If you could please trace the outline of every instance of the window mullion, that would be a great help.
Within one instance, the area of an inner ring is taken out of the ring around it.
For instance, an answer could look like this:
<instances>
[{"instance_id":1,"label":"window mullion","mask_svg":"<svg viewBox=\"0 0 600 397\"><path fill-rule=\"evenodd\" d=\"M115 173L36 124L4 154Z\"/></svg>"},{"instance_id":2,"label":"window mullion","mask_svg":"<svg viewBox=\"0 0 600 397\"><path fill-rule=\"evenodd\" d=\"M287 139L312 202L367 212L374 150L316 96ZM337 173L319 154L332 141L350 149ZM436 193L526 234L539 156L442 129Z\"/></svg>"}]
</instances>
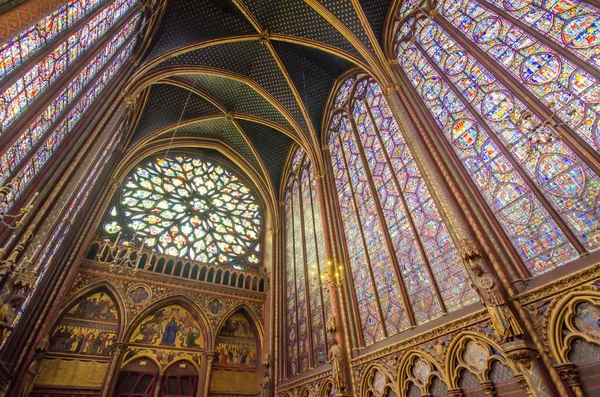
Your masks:
<instances>
[{"instance_id":1,"label":"window mullion","mask_svg":"<svg viewBox=\"0 0 600 397\"><path fill-rule=\"evenodd\" d=\"M384 318L379 296L377 292L375 278L373 272L373 267L370 256L363 229L355 193L352 183L352 179L350 174L347 160L343 145L340 143L340 151L345 168L345 173L347 174L348 182L348 187L349 187L355 214L358 221L357 227L358 225L364 252L366 253L365 258L367 262L367 268L370 280L373 288L372 292L374 295L378 310L379 319L384 337L388 338L388 333L386 323ZM336 137L337 140L341 141L339 131L335 131ZM348 117L347 113L345 117Z\"/></svg>"},{"instance_id":2,"label":"window mullion","mask_svg":"<svg viewBox=\"0 0 600 397\"><path fill-rule=\"evenodd\" d=\"M88 93L90 88L94 86L103 76L105 72L121 53L136 37L132 36L120 48L98 71L93 80L86 85L63 111L61 115L47 130L29 150L27 154L21 159L10 174L8 174L4 182L12 181L21 173L22 169L28 165L31 160L47 142L49 137L53 135L64 121L68 118L71 111L77 107L79 103ZM79 130L75 125L75 128L68 126L65 135L60 142L56 144L56 148L69 137L74 136L74 131ZM23 130L24 135L27 130ZM18 196L13 199L18 200ZM98 97L93 101L96 102ZM56 151L51 154L54 155Z\"/></svg>"},{"instance_id":3,"label":"window mullion","mask_svg":"<svg viewBox=\"0 0 600 397\"><path fill-rule=\"evenodd\" d=\"M110 41L121 28L123 28L140 9L140 5L135 5L125 14L89 48L72 64L68 65L68 70L60 76L29 106L10 124L0 137L0 147L5 148L9 148L29 126L32 120L36 120L39 115L43 113L62 89L68 85L70 81L82 71L87 65Z\"/></svg>"},{"instance_id":4,"label":"window mullion","mask_svg":"<svg viewBox=\"0 0 600 397\"><path fill-rule=\"evenodd\" d=\"M463 33L459 31L442 17L435 16L434 20L446 31L464 48L475 55L475 58L484 65L487 70L491 72L494 76L500 76L499 81L506 85L509 91L529 108L542 120L548 120L552 118L552 114L548 112L548 108L542 103L532 94L528 90L524 89L522 83L518 83L514 77L494 63L490 61L490 56L464 37ZM594 149L586 142L570 127L566 124L556 127L566 139L562 139L596 174L600 174L600 163L597 155Z\"/></svg>"},{"instance_id":5,"label":"window mullion","mask_svg":"<svg viewBox=\"0 0 600 397\"><path fill-rule=\"evenodd\" d=\"M531 182L531 179L522 168L522 167L506 149L504 145L496 135L482 118L477 110L473 108L472 104L463 100L464 105L468 108L471 114L483 129L485 129L488 135L505 157L511 164L524 182L556 223L567 237L569 241L575 248L579 254L586 252L584 248L580 242L556 211L552 205L548 202L543 194L536 185ZM424 58L428 61L430 65L444 81L456 96L458 98L463 98L462 94L458 91L452 82L448 80L445 74L436 63L422 47L419 43L415 42L415 44Z\"/></svg>"},{"instance_id":6,"label":"window mullion","mask_svg":"<svg viewBox=\"0 0 600 397\"><path fill-rule=\"evenodd\" d=\"M396 189L399 194L400 201L414 234L421 255L425 263L426 270L431 282L432 287L444 313L448 312L445 302L442 297L437 281L431 269L431 264L422 242L419 231L415 225L414 220L406 202L406 199L400 183L392 165L388 152L381 136L379 127L375 121L376 119L373 114L370 105L364 101L367 110L380 145L386 161L390 170Z\"/></svg>"},{"instance_id":7,"label":"window mullion","mask_svg":"<svg viewBox=\"0 0 600 397\"><path fill-rule=\"evenodd\" d=\"M5 78L0 85L0 92L11 86L28 71L35 65L42 61L45 57L51 53L73 34L89 23L94 18L108 7L115 2L109 0L96 7L96 9L89 13L53 38L41 49L28 58L27 58L17 67L6 75ZM68 14L68 9L64 12ZM66 14L64 18L69 18ZM68 3L65 7L69 7Z\"/></svg>"},{"instance_id":8,"label":"window mullion","mask_svg":"<svg viewBox=\"0 0 600 397\"><path fill-rule=\"evenodd\" d=\"M304 205L302 193L302 170L304 160L298 168L299 176L297 180L298 185L297 198L299 202L300 215L301 247L303 254L303 264L302 262L304 276L306 307L307 334L308 344L308 353L309 369L315 366L314 357L314 349L312 337L311 295L311 291L308 278L310 277L307 264L307 245L306 232L304 222L304 210L303 205Z\"/></svg>"},{"instance_id":9,"label":"window mullion","mask_svg":"<svg viewBox=\"0 0 600 397\"><path fill-rule=\"evenodd\" d=\"M362 143L358 134L358 129L352 113L349 111L349 118L355 138L360 156L368 183L373 195L373 201L384 238L386 247L389 255L394 262L392 265L398 283L400 287L402 298L406 313L408 314L409 323L411 327L417 326L416 319L410 303L410 298L406 287L404 278L398 268L398 259L396 255L393 242L389 234L384 214L377 194L377 190L374 184Z\"/></svg>"}]
</instances>

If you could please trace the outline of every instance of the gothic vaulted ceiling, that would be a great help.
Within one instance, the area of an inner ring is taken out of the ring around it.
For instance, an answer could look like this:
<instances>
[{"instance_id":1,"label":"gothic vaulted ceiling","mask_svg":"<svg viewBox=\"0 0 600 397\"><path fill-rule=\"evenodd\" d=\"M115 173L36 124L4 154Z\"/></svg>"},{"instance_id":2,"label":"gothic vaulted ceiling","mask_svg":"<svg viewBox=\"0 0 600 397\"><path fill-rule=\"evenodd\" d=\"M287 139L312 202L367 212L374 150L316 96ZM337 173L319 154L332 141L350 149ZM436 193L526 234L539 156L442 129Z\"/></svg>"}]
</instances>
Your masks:
<instances>
[{"instance_id":1,"label":"gothic vaulted ceiling","mask_svg":"<svg viewBox=\"0 0 600 397\"><path fill-rule=\"evenodd\" d=\"M279 188L282 169L291 145L295 142L305 147L318 147L324 107L334 82L344 71L356 66L368 69L367 58L381 51L382 35L390 0L166 0L155 5L156 27L143 61L139 65L128 90L136 95L136 107L129 149L148 145L155 139L169 137L199 137L218 140L245 158L277 193Z\"/></svg>"}]
</instances>

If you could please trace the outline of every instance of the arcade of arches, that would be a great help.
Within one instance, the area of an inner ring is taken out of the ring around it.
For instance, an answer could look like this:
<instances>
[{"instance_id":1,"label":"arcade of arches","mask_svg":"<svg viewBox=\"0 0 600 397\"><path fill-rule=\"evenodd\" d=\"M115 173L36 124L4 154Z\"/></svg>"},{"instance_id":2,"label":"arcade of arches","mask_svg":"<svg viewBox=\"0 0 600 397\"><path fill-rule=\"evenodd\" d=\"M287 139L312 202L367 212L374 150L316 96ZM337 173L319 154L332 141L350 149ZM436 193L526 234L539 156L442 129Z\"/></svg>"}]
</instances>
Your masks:
<instances>
[{"instance_id":1,"label":"arcade of arches","mask_svg":"<svg viewBox=\"0 0 600 397\"><path fill-rule=\"evenodd\" d=\"M0 396L155 397L437 397L600 396L600 1L596 0L0 0Z\"/></svg>"}]
</instances>

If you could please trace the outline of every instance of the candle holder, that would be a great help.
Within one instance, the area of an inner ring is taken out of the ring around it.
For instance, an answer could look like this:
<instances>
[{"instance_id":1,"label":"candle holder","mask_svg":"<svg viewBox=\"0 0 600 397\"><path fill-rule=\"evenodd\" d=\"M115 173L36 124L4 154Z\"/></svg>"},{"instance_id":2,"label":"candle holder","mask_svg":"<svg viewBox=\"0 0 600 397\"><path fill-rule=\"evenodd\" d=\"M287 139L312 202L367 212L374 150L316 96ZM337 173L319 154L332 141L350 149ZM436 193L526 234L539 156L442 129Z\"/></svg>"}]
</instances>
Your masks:
<instances>
[{"instance_id":1,"label":"candle holder","mask_svg":"<svg viewBox=\"0 0 600 397\"><path fill-rule=\"evenodd\" d=\"M331 261L327 261L327 265L319 277L319 272L316 264L312 264L311 275L312 281L318 284L320 288L327 288L331 286L335 288L340 288L343 284L343 267L341 264L337 266L333 266Z\"/></svg>"},{"instance_id":2,"label":"candle holder","mask_svg":"<svg viewBox=\"0 0 600 397\"><path fill-rule=\"evenodd\" d=\"M14 214L8 214L4 212L0 212L0 221L3 225L12 230L20 229L24 224L25 220L29 217L33 208L33 204L39 195L39 192L36 192L29 201ZM0 204L4 203L8 194L12 193L12 186L10 184L0 187Z\"/></svg>"}]
</instances>

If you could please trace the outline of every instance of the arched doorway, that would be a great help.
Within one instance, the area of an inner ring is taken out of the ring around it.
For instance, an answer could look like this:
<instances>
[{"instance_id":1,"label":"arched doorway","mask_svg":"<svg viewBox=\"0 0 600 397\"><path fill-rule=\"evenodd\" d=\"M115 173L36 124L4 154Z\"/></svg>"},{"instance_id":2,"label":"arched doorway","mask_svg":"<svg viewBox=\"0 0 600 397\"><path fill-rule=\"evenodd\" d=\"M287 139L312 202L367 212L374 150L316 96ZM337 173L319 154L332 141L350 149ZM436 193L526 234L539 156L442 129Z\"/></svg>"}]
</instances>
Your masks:
<instances>
[{"instance_id":1,"label":"arched doorway","mask_svg":"<svg viewBox=\"0 0 600 397\"><path fill-rule=\"evenodd\" d=\"M115 397L154 397L156 385L159 375L159 367L155 362L145 357L141 357L130 362L125 365L120 372Z\"/></svg>"},{"instance_id":2,"label":"arched doorway","mask_svg":"<svg viewBox=\"0 0 600 397\"><path fill-rule=\"evenodd\" d=\"M181 360L170 365L165 371L161 388L160 397L189 397L196 396L199 377L194 365L186 360Z\"/></svg>"}]
</instances>

